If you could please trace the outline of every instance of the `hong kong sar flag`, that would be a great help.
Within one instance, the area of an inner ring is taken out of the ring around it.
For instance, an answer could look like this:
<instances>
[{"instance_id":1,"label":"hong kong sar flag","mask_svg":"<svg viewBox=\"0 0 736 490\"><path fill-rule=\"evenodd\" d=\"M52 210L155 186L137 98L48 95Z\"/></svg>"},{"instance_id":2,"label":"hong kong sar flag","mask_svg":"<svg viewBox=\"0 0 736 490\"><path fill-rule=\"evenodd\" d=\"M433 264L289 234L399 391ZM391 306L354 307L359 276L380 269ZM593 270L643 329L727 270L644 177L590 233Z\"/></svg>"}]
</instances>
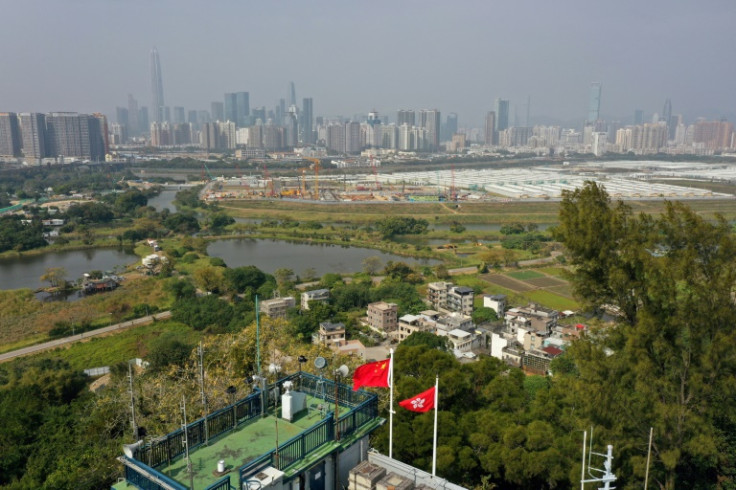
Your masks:
<instances>
[{"instance_id":1,"label":"hong kong sar flag","mask_svg":"<svg viewBox=\"0 0 736 490\"><path fill-rule=\"evenodd\" d=\"M410 398L399 402L399 405L410 411L419 412L427 412L435 407L435 401L436 387L433 387L421 393Z\"/></svg>"}]
</instances>

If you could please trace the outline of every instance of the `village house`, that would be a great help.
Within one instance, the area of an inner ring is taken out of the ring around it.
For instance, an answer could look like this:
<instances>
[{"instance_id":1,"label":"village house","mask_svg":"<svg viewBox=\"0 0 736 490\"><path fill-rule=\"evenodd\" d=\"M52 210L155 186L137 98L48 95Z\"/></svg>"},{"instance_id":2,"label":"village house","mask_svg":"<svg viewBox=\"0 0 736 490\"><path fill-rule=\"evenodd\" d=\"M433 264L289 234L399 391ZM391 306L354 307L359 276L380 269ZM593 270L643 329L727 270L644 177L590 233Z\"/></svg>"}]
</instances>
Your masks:
<instances>
[{"instance_id":1,"label":"village house","mask_svg":"<svg viewBox=\"0 0 736 490\"><path fill-rule=\"evenodd\" d=\"M330 297L330 293L329 289L315 289L317 290L306 291L301 294L301 310L310 310L310 303L315 302L327 303Z\"/></svg>"}]
</instances>

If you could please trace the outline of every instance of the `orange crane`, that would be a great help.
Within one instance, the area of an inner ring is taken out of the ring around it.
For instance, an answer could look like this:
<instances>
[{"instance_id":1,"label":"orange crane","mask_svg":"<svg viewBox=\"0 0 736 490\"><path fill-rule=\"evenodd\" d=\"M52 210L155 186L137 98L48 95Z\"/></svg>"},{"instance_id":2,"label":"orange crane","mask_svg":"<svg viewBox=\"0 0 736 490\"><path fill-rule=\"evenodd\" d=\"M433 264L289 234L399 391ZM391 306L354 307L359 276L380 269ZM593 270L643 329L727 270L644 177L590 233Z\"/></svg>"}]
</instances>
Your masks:
<instances>
[{"instance_id":1,"label":"orange crane","mask_svg":"<svg viewBox=\"0 0 736 490\"><path fill-rule=\"evenodd\" d=\"M374 158L372 154L370 156L370 166L371 166L375 181L375 190L381 190L381 186L380 186L377 175L377 169L375 164L373 160Z\"/></svg>"},{"instance_id":2,"label":"orange crane","mask_svg":"<svg viewBox=\"0 0 736 490\"><path fill-rule=\"evenodd\" d=\"M319 173L321 162L318 158L304 158L307 160L313 162L313 166L315 173L314 199L319 201Z\"/></svg>"}]
</instances>

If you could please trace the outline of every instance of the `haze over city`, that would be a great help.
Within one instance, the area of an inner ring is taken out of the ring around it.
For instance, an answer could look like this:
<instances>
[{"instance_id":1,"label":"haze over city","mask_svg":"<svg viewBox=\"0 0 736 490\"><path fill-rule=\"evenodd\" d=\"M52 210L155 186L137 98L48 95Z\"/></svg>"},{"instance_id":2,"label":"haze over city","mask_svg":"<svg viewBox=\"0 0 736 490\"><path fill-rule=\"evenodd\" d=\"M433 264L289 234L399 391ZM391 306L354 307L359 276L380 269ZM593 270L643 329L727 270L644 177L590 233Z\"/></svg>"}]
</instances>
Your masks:
<instances>
[{"instance_id":1,"label":"haze over city","mask_svg":"<svg viewBox=\"0 0 736 490\"><path fill-rule=\"evenodd\" d=\"M54 111L103 112L111 116L131 93L144 105L151 105L149 54L154 45L160 54L167 105L206 110L226 92L249 91L252 106L274 107L286 94L289 81L294 81L298 98L313 97L315 114L353 116L374 109L393 118L399 108L439 108L443 113L458 112L460 126L479 125L497 97L511 100L511 117L525 118L527 97L531 100L531 121L582 124L586 116L590 82L602 82L601 115L608 118L630 119L637 108L650 115L661 110L665 98L672 99L673 113L683 113L688 121L700 117L735 119L736 95L732 88L736 67L726 55L736 43L732 22L736 17L736 3L726 0L693 3L665 1L583 2L381 2L368 4L331 1L307 2L203 2L164 0L152 2L47 1L7 2L2 7L4 23L0 39L7 48L0 51L0 109L6 111Z\"/></svg>"}]
</instances>

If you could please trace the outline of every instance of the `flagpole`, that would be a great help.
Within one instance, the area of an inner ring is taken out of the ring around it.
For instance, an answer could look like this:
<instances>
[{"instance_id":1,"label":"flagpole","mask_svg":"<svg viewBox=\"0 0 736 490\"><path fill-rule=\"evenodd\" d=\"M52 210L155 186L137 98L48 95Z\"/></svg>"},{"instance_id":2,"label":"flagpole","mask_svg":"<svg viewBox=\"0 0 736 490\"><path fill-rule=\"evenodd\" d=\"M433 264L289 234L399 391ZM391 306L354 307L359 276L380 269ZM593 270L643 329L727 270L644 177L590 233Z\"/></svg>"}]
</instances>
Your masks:
<instances>
[{"instance_id":1,"label":"flagpole","mask_svg":"<svg viewBox=\"0 0 736 490\"><path fill-rule=\"evenodd\" d=\"M433 446L432 477L436 476L436 468L437 448L437 444L438 410L438 374L436 377L434 407L435 414L434 415L434 423Z\"/></svg>"},{"instance_id":2,"label":"flagpole","mask_svg":"<svg viewBox=\"0 0 736 490\"><path fill-rule=\"evenodd\" d=\"M392 347L390 350L389 377L390 391L390 403L389 416L390 420L389 433L389 458L392 458L393 440L393 417L394 411L393 406L394 384L394 374L393 355L394 351Z\"/></svg>"}]
</instances>

